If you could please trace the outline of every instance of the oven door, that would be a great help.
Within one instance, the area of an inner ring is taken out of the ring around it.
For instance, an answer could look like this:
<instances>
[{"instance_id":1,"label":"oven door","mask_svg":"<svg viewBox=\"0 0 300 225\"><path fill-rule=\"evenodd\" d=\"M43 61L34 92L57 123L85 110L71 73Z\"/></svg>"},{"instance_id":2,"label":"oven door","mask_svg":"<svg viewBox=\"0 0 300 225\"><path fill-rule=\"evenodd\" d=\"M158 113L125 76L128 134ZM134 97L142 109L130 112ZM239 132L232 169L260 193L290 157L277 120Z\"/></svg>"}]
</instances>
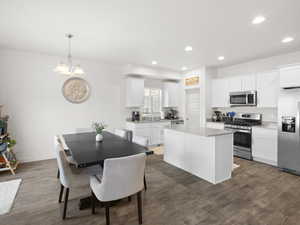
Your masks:
<instances>
[{"instance_id":1,"label":"oven door","mask_svg":"<svg viewBox=\"0 0 300 225\"><path fill-rule=\"evenodd\" d=\"M233 140L234 156L235 156L249 160L253 160L252 153L251 145L252 145L251 131L249 130L244 130L236 129L225 127L225 130L229 130L233 132L233 136L234 136Z\"/></svg>"},{"instance_id":2,"label":"oven door","mask_svg":"<svg viewBox=\"0 0 300 225\"><path fill-rule=\"evenodd\" d=\"M234 147L241 150L247 151L251 151L252 138L251 137L251 132L244 130L235 130L234 133Z\"/></svg>"}]
</instances>

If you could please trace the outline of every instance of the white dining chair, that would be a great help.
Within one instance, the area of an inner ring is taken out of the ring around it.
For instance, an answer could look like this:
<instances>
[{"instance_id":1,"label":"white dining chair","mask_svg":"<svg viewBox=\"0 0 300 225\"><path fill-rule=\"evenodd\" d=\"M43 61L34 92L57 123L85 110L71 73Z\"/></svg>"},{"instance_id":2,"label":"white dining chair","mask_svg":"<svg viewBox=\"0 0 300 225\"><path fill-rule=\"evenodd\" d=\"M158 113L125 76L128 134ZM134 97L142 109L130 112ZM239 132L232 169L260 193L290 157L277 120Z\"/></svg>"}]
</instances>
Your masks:
<instances>
[{"instance_id":1,"label":"white dining chair","mask_svg":"<svg viewBox=\"0 0 300 225\"><path fill-rule=\"evenodd\" d=\"M68 148L62 135L56 135L58 136L54 136L54 145L60 145L61 149L63 149L65 151L69 151L69 148ZM76 165L75 161L71 155L67 155L67 153L65 156L67 161L68 161L69 164ZM59 167L57 173L57 178L59 178L60 174Z\"/></svg>"},{"instance_id":2,"label":"white dining chair","mask_svg":"<svg viewBox=\"0 0 300 225\"><path fill-rule=\"evenodd\" d=\"M75 131L76 134L85 133L92 132L96 131L92 128L76 128Z\"/></svg>"},{"instance_id":3,"label":"white dining chair","mask_svg":"<svg viewBox=\"0 0 300 225\"><path fill-rule=\"evenodd\" d=\"M141 136L133 135L132 140L132 142L137 144L146 148L148 148L149 144L148 138ZM144 187L146 191L147 189L147 187L146 174L144 176Z\"/></svg>"},{"instance_id":4,"label":"white dining chair","mask_svg":"<svg viewBox=\"0 0 300 225\"><path fill-rule=\"evenodd\" d=\"M106 224L110 225L110 220L109 209L112 205L111 202L113 201L122 199L137 194L138 211L139 223L142 224L142 207L141 192L144 187L143 181L146 159L146 154L142 153L135 155L126 157L107 159L104 162L103 175L101 180L95 176L90 176L90 185L92 192L92 213L95 214L95 203L97 198L105 207L106 211Z\"/></svg>"},{"instance_id":5,"label":"white dining chair","mask_svg":"<svg viewBox=\"0 0 300 225\"><path fill-rule=\"evenodd\" d=\"M115 129L114 132L114 134L124 139L127 139L127 135L126 130L122 129Z\"/></svg>"},{"instance_id":6,"label":"white dining chair","mask_svg":"<svg viewBox=\"0 0 300 225\"><path fill-rule=\"evenodd\" d=\"M58 140L56 136L55 137L55 141L56 139L54 146L57 162L59 171L59 176L61 187L59 197L59 203L61 203L64 190L66 188L64 203L63 215L62 218L64 219L66 218L66 214L69 194L70 188L81 186L84 186L89 184L89 178L92 174L93 175L97 177L102 177L102 170L100 166L97 166L97 171L95 171L95 167L87 168L83 169L72 168L69 163L65 155L64 149L63 149L61 144L56 140Z\"/></svg>"}]
</instances>

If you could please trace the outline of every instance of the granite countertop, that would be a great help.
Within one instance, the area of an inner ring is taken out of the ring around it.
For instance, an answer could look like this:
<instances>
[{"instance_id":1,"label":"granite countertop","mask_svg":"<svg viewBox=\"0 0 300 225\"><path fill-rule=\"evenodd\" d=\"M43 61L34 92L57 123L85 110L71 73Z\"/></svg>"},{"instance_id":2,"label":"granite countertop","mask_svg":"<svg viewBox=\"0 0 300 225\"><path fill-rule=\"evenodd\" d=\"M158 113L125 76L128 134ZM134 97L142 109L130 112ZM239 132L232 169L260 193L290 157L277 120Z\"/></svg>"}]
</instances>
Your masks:
<instances>
[{"instance_id":1,"label":"granite countertop","mask_svg":"<svg viewBox=\"0 0 300 225\"><path fill-rule=\"evenodd\" d=\"M273 122L265 121L267 122L262 122L262 124L260 125L252 126L255 127L259 128L272 129L277 130L278 128L278 124L277 122Z\"/></svg>"},{"instance_id":2,"label":"granite countertop","mask_svg":"<svg viewBox=\"0 0 300 225\"><path fill-rule=\"evenodd\" d=\"M228 135L233 133L233 132L225 130L208 128L204 127L196 128L191 128L184 125L176 125L169 128L164 128L167 129L181 132L193 134L205 137L210 137L224 135Z\"/></svg>"},{"instance_id":3,"label":"granite countertop","mask_svg":"<svg viewBox=\"0 0 300 225\"><path fill-rule=\"evenodd\" d=\"M126 120L126 122L137 123L155 123L164 122L179 121L184 120L182 119L161 119L159 120L144 120L136 121Z\"/></svg>"}]
</instances>

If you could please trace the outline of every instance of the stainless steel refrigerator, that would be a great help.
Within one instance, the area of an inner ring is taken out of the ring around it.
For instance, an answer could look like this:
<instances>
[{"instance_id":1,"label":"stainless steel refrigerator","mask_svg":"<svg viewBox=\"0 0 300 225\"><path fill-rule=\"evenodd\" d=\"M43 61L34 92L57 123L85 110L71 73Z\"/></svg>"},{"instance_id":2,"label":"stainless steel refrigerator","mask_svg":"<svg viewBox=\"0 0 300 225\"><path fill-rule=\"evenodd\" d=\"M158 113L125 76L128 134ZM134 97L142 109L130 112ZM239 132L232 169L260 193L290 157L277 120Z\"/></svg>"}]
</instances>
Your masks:
<instances>
[{"instance_id":1,"label":"stainless steel refrigerator","mask_svg":"<svg viewBox=\"0 0 300 225\"><path fill-rule=\"evenodd\" d=\"M300 175L300 120L300 88L295 88L291 89L281 89L280 92L278 106L278 165L282 170L296 174Z\"/></svg>"}]
</instances>

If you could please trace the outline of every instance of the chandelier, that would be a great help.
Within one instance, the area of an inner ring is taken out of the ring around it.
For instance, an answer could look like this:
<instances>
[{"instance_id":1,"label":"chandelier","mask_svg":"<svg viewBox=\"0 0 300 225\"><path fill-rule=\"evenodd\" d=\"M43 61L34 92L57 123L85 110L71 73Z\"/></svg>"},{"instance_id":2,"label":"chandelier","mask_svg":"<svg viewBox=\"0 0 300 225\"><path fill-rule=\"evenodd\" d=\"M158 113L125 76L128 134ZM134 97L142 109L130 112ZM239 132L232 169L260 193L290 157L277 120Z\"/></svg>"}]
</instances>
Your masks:
<instances>
[{"instance_id":1,"label":"chandelier","mask_svg":"<svg viewBox=\"0 0 300 225\"><path fill-rule=\"evenodd\" d=\"M71 34L66 34L66 36L68 39L68 49L67 64L66 64L62 62L59 63L54 70L54 72L55 72L65 75L73 76L77 76L84 75L84 71L83 70L80 66L80 65L73 66L71 51L71 40L74 36Z\"/></svg>"}]
</instances>

